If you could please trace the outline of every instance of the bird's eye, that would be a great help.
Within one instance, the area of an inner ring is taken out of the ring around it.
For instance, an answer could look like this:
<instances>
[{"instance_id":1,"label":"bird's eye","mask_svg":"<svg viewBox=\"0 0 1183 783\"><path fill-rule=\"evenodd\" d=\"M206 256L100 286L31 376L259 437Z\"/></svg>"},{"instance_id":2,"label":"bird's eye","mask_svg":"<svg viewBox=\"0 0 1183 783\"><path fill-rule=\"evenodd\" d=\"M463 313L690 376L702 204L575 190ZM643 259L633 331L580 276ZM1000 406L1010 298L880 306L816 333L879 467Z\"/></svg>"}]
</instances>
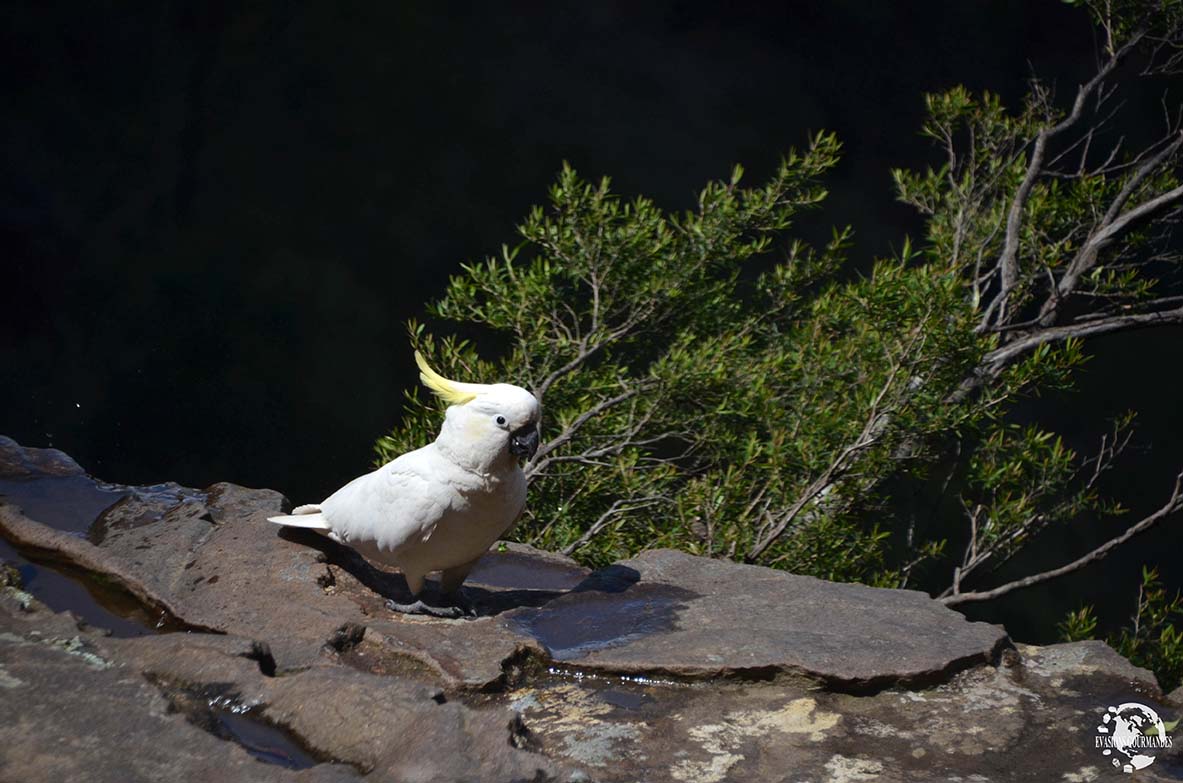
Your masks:
<instances>
[{"instance_id":1,"label":"bird's eye","mask_svg":"<svg viewBox=\"0 0 1183 783\"><path fill-rule=\"evenodd\" d=\"M498 415L495 420L498 425L501 426L505 425L506 421L505 417Z\"/></svg>"}]
</instances>

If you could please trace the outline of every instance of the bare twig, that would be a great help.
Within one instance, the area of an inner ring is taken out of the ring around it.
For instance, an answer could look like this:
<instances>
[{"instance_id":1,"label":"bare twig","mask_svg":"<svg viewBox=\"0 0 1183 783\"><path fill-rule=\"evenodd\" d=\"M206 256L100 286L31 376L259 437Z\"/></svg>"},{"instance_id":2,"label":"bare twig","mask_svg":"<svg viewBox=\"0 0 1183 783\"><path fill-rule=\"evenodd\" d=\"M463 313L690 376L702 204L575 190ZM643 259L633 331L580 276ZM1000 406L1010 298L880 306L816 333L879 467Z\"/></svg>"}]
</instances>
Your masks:
<instances>
[{"instance_id":1,"label":"bare twig","mask_svg":"<svg viewBox=\"0 0 1183 783\"><path fill-rule=\"evenodd\" d=\"M1095 266L1100 252L1127 228L1183 200L1183 185L1161 194L1124 212L1119 212L1137 186L1154 170L1168 154L1175 154L1183 143L1183 133L1176 141L1135 173L1120 193L1116 196L1093 234L1077 253L1057 285L1052 287L1050 296L1041 309L1040 318L1045 324L1050 324L1049 317L1063 301L1075 291L1081 277Z\"/></svg>"},{"instance_id":2,"label":"bare twig","mask_svg":"<svg viewBox=\"0 0 1183 783\"><path fill-rule=\"evenodd\" d=\"M616 518L623 514L652 506L665 501L663 496L647 496L640 498L625 498L616 500L597 519L580 538L562 549L561 553L568 556L584 546Z\"/></svg>"},{"instance_id":3,"label":"bare twig","mask_svg":"<svg viewBox=\"0 0 1183 783\"><path fill-rule=\"evenodd\" d=\"M1114 316L1038 330L1029 335L1020 337L1005 345L986 354L981 365L988 377L995 376L1014 360L1044 344L1072 339L1089 337L1129 329L1183 323L1183 307L1170 310Z\"/></svg>"},{"instance_id":4,"label":"bare twig","mask_svg":"<svg viewBox=\"0 0 1183 783\"><path fill-rule=\"evenodd\" d=\"M1183 508L1183 471L1177 475L1172 493L1164 505L1119 535L1109 540L1082 556L1063 566L1009 582L990 590L970 592L959 592L960 580L955 577L953 593L937 599L948 605L991 600L1017 590L1039 584L1080 569L1104 557L1113 549L1174 514Z\"/></svg>"},{"instance_id":5,"label":"bare twig","mask_svg":"<svg viewBox=\"0 0 1183 783\"><path fill-rule=\"evenodd\" d=\"M644 389L644 384L638 384L613 397L602 400L584 411L567 425L557 436L541 446L529 464L525 468L527 479L546 467L549 463L547 455L571 441L581 428L594 418L607 410L640 394Z\"/></svg>"},{"instance_id":6,"label":"bare twig","mask_svg":"<svg viewBox=\"0 0 1183 783\"><path fill-rule=\"evenodd\" d=\"M1083 115L1086 102L1114 69L1134 48L1144 36L1145 32L1137 32L1119 49L1115 51L1092 78L1078 89L1072 108L1068 115L1058 123L1043 127L1036 136L1023 179L1015 193L1008 211L1003 250L997 264L1001 271L1001 284L997 295L989 310L997 310L995 325L1000 325L1006 322L1008 299L1018 281L1018 252L1022 221L1029 197L1037 179L1044 173L1044 160L1048 142L1055 136L1074 126Z\"/></svg>"}]
</instances>

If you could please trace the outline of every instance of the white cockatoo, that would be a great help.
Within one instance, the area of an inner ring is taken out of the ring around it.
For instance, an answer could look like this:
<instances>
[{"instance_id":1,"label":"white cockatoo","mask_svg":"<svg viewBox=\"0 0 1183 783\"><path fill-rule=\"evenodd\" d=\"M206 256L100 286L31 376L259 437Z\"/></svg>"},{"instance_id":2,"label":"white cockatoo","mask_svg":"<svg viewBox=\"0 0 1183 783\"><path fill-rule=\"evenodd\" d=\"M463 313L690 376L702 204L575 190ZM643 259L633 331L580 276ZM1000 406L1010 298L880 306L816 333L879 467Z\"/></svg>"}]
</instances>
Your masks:
<instances>
[{"instance_id":1,"label":"white cockatoo","mask_svg":"<svg viewBox=\"0 0 1183 783\"><path fill-rule=\"evenodd\" d=\"M456 617L470 611L459 589L478 559L515 523L525 506L527 483L519 461L533 457L538 447L541 407L535 395L517 385L460 383L443 378L415 351L421 382L449 404L439 435L433 443L400 456L380 468L348 483L321 503L296 507L291 515L271 517L270 521L285 526L313 529L342 544L348 545L373 562L398 567L404 575L414 602L403 605L389 600L386 605L394 611ZM449 606L426 605L419 596L426 574L442 570L441 587Z\"/></svg>"}]
</instances>

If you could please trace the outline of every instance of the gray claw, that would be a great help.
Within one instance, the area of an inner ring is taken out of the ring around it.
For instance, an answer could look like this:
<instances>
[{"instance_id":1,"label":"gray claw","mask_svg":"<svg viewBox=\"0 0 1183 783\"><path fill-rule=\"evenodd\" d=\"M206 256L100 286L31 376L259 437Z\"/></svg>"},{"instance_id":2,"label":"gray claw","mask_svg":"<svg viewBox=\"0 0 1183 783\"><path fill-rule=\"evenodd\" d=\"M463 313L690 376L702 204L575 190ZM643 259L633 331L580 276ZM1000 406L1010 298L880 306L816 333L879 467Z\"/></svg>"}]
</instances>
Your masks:
<instances>
[{"instance_id":1,"label":"gray claw","mask_svg":"<svg viewBox=\"0 0 1183 783\"><path fill-rule=\"evenodd\" d=\"M475 606L469 601L462 591L459 590L447 596L453 606L462 612L464 616L471 617L477 617L477 612Z\"/></svg>"}]
</instances>

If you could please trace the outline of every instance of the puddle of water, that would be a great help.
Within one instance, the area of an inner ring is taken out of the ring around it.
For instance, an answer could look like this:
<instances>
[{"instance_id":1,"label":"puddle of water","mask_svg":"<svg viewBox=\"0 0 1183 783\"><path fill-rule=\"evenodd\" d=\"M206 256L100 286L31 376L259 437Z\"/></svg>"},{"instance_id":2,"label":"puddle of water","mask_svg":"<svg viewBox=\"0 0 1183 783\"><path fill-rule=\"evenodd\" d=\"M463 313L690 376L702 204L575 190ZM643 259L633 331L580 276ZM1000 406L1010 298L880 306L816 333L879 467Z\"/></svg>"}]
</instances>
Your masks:
<instances>
[{"instance_id":1,"label":"puddle of water","mask_svg":"<svg viewBox=\"0 0 1183 783\"><path fill-rule=\"evenodd\" d=\"M708 699L718 698L715 692L681 683L638 683L608 675L579 677L544 677L533 680L521 689L508 692L511 708L522 715L526 725L537 732L543 746L566 748L562 755L578 754L580 746L591 751L588 741L609 751L615 740L633 736L629 729L639 725L658 726L668 725L671 716L684 710L706 694ZM646 779L646 775L637 770L638 774L630 778L626 771L624 779ZM616 757L613 761L626 761L626 755ZM624 737L617 733L617 728L625 731Z\"/></svg>"},{"instance_id":2,"label":"puddle of water","mask_svg":"<svg viewBox=\"0 0 1183 783\"><path fill-rule=\"evenodd\" d=\"M290 732L267 722L256 714L252 705L244 704L235 697L221 696L206 696L190 690L167 690L165 694L173 708L185 716L191 723L221 739L237 743L259 761L297 770L310 768L322 762L305 750Z\"/></svg>"},{"instance_id":3,"label":"puddle of water","mask_svg":"<svg viewBox=\"0 0 1183 783\"><path fill-rule=\"evenodd\" d=\"M568 661L577 659L597 650L619 646L648 635L670 631L675 628L677 612L693 594L681 589L662 584L637 584L621 592L605 593L589 591L578 592L535 611L521 613L510 620L545 645L555 660Z\"/></svg>"},{"instance_id":4,"label":"puddle of water","mask_svg":"<svg viewBox=\"0 0 1183 783\"><path fill-rule=\"evenodd\" d=\"M55 611L70 611L90 625L108 630L116 637L136 637L160 632L184 630L183 624L149 610L133 597L117 587L104 583L100 577L48 556L24 553L0 537L0 559L16 566L21 574L24 589ZM144 487L125 487L103 484L87 476L72 475L25 478L0 478L0 500L18 506L26 517L72 535L85 537L93 524L106 510L130 497L143 498L160 504L182 502L200 498L200 494L171 483Z\"/></svg>"},{"instance_id":5,"label":"puddle of water","mask_svg":"<svg viewBox=\"0 0 1183 783\"><path fill-rule=\"evenodd\" d=\"M283 730L254 718L249 713L213 707L211 711L221 730L218 734L225 734L224 738L236 742L255 758L263 762L297 770L310 768L320 762L305 751Z\"/></svg>"},{"instance_id":6,"label":"puddle of water","mask_svg":"<svg viewBox=\"0 0 1183 783\"><path fill-rule=\"evenodd\" d=\"M638 710L646 705L654 702L654 698L642 692L629 690L627 691L620 688L607 688L597 693L600 700L617 707L627 710Z\"/></svg>"},{"instance_id":7,"label":"puddle of water","mask_svg":"<svg viewBox=\"0 0 1183 783\"><path fill-rule=\"evenodd\" d=\"M576 667L567 668L561 665L547 667L546 674L558 681L567 682L573 681L583 686L599 683L615 684L621 687L662 688L662 689L691 687L687 682L653 676L639 675L626 675L614 673L608 674Z\"/></svg>"},{"instance_id":8,"label":"puddle of water","mask_svg":"<svg viewBox=\"0 0 1183 783\"><path fill-rule=\"evenodd\" d=\"M97 517L105 510L131 493L131 489L100 484L86 476L66 476L25 479L0 479L0 499L20 507L24 516L56 529L78 535L85 535Z\"/></svg>"},{"instance_id":9,"label":"puddle of water","mask_svg":"<svg viewBox=\"0 0 1183 783\"><path fill-rule=\"evenodd\" d=\"M574 588L587 577L587 570L577 566L553 562L511 551L489 553L479 561L466 582L492 587L523 590L564 591Z\"/></svg>"},{"instance_id":10,"label":"puddle of water","mask_svg":"<svg viewBox=\"0 0 1183 783\"><path fill-rule=\"evenodd\" d=\"M114 524L131 527L156 521L167 508L182 502L204 501L204 494L171 483L139 487L110 486L83 475L44 475L25 478L0 478L0 499L19 507L26 517L69 534L85 538L96 521L107 511L129 499L136 501L137 516L120 515ZM164 631L186 630L184 625L169 617L156 617L135 598L114 586L105 584L101 578L49 556L27 555L0 537L0 559L16 566L21 574L22 588L56 611L69 610L90 625L108 630L117 637L136 637ZM192 694L170 694L170 700L189 720L224 740L235 741L260 761L299 771L320 763L287 732L252 715L249 707L222 697L208 699Z\"/></svg>"},{"instance_id":11,"label":"puddle of water","mask_svg":"<svg viewBox=\"0 0 1183 783\"><path fill-rule=\"evenodd\" d=\"M165 630L173 630L168 623L161 623L159 618L152 618L138 602L114 589L101 586L85 573L76 572L68 577L65 566L60 570L28 559L4 540L0 538L0 561L5 561L17 567L21 575L23 589L57 612L69 610L89 625L111 631L113 636L125 638L142 636Z\"/></svg>"},{"instance_id":12,"label":"puddle of water","mask_svg":"<svg viewBox=\"0 0 1183 783\"><path fill-rule=\"evenodd\" d=\"M41 476L30 478L0 478L0 501L20 507L24 516L58 530L82 537L87 535L99 517L130 500L136 501L136 508L141 511L141 518L133 520L119 519L118 523L125 526L145 524L159 519L167 509L180 503L205 501L205 495L199 491L183 487L172 482L135 487L105 484L87 476Z\"/></svg>"}]
</instances>

